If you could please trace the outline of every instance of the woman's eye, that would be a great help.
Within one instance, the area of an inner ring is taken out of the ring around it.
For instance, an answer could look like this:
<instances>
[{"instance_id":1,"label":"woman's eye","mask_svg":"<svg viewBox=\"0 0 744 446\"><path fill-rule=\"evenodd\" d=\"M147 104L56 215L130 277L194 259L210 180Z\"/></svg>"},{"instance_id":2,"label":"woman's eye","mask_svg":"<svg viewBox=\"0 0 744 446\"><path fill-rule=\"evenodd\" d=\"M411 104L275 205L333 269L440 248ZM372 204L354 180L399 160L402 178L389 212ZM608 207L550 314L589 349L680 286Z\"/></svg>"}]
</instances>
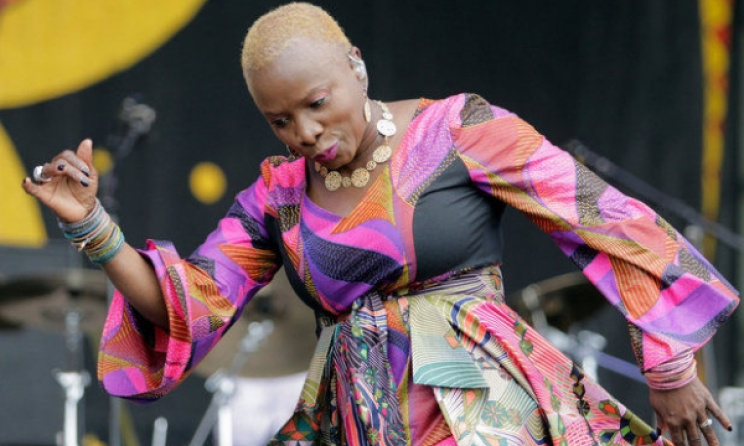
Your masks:
<instances>
[{"instance_id":1,"label":"woman's eye","mask_svg":"<svg viewBox=\"0 0 744 446\"><path fill-rule=\"evenodd\" d=\"M286 118L281 118L271 121L272 126L274 126L280 128L286 127L286 126L288 123L288 119Z\"/></svg>"},{"instance_id":2,"label":"woman's eye","mask_svg":"<svg viewBox=\"0 0 744 446\"><path fill-rule=\"evenodd\" d=\"M311 103L311 108L319 108L325 103L327 98L325 97L323 97Z\"/></svg>"}]
</instances>

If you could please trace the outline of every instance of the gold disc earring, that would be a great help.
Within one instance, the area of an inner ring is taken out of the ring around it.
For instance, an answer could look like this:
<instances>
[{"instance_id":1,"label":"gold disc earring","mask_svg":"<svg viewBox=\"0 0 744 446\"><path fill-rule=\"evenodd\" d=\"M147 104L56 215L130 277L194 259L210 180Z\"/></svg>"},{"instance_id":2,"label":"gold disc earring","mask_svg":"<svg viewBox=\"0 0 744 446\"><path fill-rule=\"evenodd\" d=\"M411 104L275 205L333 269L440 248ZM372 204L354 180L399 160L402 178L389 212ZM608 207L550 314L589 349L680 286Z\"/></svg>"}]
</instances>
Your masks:
<instances>
[{"instance_id":1,"label":"gold disc earring","mask_svg":"<svg viewBox=\"0 0 744 446\"><path fill-rule=\"evenodd\" d=\"M366 88L364 89L363 90L363 94L365 102L363 108L363 115L366 122L369 123L371 120L371 105L368 97Z\"/></svg>"}]
</instances>

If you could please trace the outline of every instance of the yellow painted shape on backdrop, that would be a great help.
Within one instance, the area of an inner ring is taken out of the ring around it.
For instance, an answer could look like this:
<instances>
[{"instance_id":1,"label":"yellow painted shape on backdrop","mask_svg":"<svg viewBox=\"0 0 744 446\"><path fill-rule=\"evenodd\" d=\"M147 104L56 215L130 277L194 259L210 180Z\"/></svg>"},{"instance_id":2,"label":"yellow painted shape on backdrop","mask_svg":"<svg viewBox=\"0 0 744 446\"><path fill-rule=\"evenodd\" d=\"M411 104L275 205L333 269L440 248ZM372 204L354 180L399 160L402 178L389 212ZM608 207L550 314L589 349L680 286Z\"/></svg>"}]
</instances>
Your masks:
<instances>
[{"instance_id":1,"label":"yellow painted shape on backdrop","mask_svg":"<svg viewBox=\"0 0 744 446\"><path fill-rule=\"evenodd\" d=\"M0 124L0 216L0 245L8 245L28 247L39 247L44 245L47 240L47 236L39 203L36 199L26 194L20 185L27 175L10 139Z\"/></svg>"},{"instance_id":2,"label":"yellow painted shape on backdrop","mask_svg":"<svg viewBox=\"0 0 744 446\"><path fill-rule=\"evenodd\" d=\"M192 170L189 177L189 183L190 189L195 198L205 204L213 204L223 197L227 186L227 182L226 177L222 169L217 165L211 162L199 162Z\"/></svg>"},{"instance_id":3,"label":"yellow painted shape on backdrop","mask_svg":"<svg viewBox=\"0 0 744 446\"><path fill-rule=\"evenodd\" d=\"M93 164L97 171L100 176L102 176L108 173L113 169L114 165L114 160L112 155L108 149L101 147L94 147L93 154Z\"/></svg>"},{"instance_id":4,"label":"yellow painted shape on backdrop","mask_svg":"<svg viewBox=\"0 0 744 446\"><path fill-rule=\"evenodd\" d=\"M6 5L0 13L0 109L29 105L77 91L100 81L137 63L168 40L194 17L206 0L24 0Z\"/></svg>"}]
</instances>

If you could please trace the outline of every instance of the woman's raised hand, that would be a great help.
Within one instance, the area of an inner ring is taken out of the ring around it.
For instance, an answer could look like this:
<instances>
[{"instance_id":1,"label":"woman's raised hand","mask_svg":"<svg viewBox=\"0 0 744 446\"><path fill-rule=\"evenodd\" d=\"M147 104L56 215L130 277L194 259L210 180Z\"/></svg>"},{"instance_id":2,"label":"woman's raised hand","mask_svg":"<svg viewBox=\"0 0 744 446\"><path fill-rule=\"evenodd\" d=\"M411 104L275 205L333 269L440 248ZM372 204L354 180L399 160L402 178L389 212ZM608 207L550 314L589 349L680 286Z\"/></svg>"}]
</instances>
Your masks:
<instances>
[{"instance_id":1,"label":"woman's raised hand","mask_svg":"<svg viewBox=\"0 0 744 446\"><path fill-rule=\"evenodd\" d=\"M35 168L32 177L24 178L23 187L26 192L35 197L54 212L61 221L68 222L76 222L84 219L95 206L98 187L98 174L92 164L92 143L91 139L85 139L79 145L76 152L66 150L56 156L49 162Z\"/></svg>"}]
</instances>

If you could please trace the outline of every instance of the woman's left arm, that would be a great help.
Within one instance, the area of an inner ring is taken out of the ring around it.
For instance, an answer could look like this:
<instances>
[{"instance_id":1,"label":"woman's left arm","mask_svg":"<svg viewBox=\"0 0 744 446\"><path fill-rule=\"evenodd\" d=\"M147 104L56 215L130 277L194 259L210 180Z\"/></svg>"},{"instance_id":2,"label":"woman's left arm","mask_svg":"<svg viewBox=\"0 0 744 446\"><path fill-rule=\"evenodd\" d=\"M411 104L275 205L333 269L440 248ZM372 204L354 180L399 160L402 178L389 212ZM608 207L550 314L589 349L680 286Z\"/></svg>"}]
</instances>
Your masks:
<instances>
[{"instance_id":1,"label":"woman's left arm","mask_svg":"<svg viewBox=\"0 0 744 446\"><path fill-rule=\"evenodd\" d=\"M648 206L618 191L593 173L568 153L553 145L531 126L512 113L492 106L480 97L465 96L461 112L452 114L450 125L454 144L474 183L480 189L520 211L553 239L566 256L572 260L613 306L619 310L629 322L634 350L642 370L646 372L683 354L694 352L707 342L739 304L738 293L708 261L684 237ZM707 419L700 417L709 411L720 420L723 415L702 383L696 380L676 390L653 391L652 404L664 426L672 434L677 446L697 443L684 441L685 432L694 432L693 427ZM718 445L713 430L705 428L709 444Z\"/></svg>"}]
</instances>

